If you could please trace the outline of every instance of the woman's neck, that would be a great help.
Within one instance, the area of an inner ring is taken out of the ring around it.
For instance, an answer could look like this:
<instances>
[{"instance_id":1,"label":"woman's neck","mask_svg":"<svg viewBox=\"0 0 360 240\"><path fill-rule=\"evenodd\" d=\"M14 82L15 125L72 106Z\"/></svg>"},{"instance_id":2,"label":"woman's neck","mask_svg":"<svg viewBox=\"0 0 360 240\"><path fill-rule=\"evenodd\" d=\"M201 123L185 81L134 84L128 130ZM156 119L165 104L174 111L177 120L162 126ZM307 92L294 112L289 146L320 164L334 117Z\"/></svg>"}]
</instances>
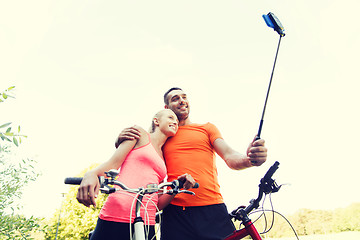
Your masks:
<instances>
[{"instance_id":1,"label":"woman's neck","mask_svg":"<svg viewBox=\"0 0 360 240\"><path fill-rule=\"evenodd\" d=\"M156 130L155 132L151 133L150 134L151 142L153 146L158 148L161 149L165 142L166 142L167 138L168 137L161 132Z\"/></svg>"}]
</instances>

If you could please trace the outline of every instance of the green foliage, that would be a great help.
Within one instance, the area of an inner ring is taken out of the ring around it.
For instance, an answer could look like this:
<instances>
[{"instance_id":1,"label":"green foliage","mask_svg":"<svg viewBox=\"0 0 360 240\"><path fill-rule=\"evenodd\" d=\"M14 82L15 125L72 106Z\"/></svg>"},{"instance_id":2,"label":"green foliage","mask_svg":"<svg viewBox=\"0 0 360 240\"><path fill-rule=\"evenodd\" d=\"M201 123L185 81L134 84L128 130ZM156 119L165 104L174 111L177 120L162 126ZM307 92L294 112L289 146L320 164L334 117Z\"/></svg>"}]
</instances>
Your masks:
<instances>
[{"instance_id":1,"label":"green foliage","mask_svg":"<svg viewBox=\"0 0 360 240\"><path fill-rule=\"evenodd\" d=\"M23 189L30 181L35 181L39 174L37 174L34 170L35 161L31 159L24 159L17 162L15 157L12 153L11 148L12 145L4 144L0 146L0 224L0 239L31 239L31 233L39 228L39 221L41 220L32 217L28 218L15 213L16 209L20 211L21 207L15 201L21 198ZM17 146L21 143L21 137L27 137L20 134L20 125L14 133L10 123L6 123L1 125L0 126L0 139L3 141L13 143ZM0 93L0 102L3 102L10 97L14 98L9 92L15 88L11 87Z\"/></svg>"},{"instance_id":2,"label":"green foliage","mask_svg":"<svg viewBox=\"0 0 360 240\"><path fill-rule=\"evenodd\" d=\"M19 210L21 208L15 201L21 198L23 188L31 181L35 181L39 174L37 174L34 170L35 161L31 159L22 160L18 163L14 163L14 158L11 154L9 147L6 147L4 151L0 153L0 230L0 239L25 239L22 237L27 236L27 240L32 238L28 238L31 231L39 227L38 223L39 219L31 218L27 219L23 216L14 214L15 210Z\"/></svg>"},{"instance_id":3,"label":"green foliage","mask_svg":"<svg viewBox=\"0 0 360 240\"><path fill-rule=\"evenodd\" d=\"M7 123L0 125L0 137L2 141L12 142L13 143L17 146L22 142L22 138L26 138L28 136L20 134L20 130L21 130L20 126L16 127L16 128L15 132L11 126L12 123L10 122L8 123ZM10 93L15 87L16 86L12 86L5 90L4 92L0 93L0 102L3 102L10 97L13 98L14 98ZM0 153L4 148L1 144L0 147Z\"/></svg>"},{"instance_id":4,"label":"green foliage","mask_svg":"<svg viewBox=\"0 0 360 240\"><path fill-rule=\"evenodd\" d=\"M14 86L13 86L9 87L10 88L4 90L0 95L0 102L3 102L7 99L9 98L7 97L14 98L14 96L10 95L10 92L16 87Z\"/></svg>"},{"instance_id":5,"label":"green foliage","mask_svg":"<svg viewBox=\"0 0 360 240\"><path fill-rule=\"evenodd\" d=\"M28 136L20 134L20 126L18 126L16 131L15 132L13 131L11 126L11 122L8 123L6 123L0 126L0 129L4 129L7 127L6 131L4 131L0 132L0 138L4 141L11 142L15 144L17 146L19 146L20 143L22 143L22 138L26 138ZM1 151L2 147L0 150Z\"/></svg>"},{"instance_id":6,"label":"green foliage","mask_svg":"<svg viewBox=\"0 0 360 240\"><path fill-rule=\"evenodd\" d=\"M62 208L57 210L57 211L49 222L48 227L46 231L46 239L55 239L57 228L58 228L58 232L57 239L67 239L72 240L88 239L88 235L90 231L94 230L98 217L100 211L102 206L106 199L107 195L101 193L96 200L97 204L97 208L88 208L81 204L77 202L76 197L78 186L72 186L63 201ZM92 166L84 171L80 176L83 176L86 171L95 167L96 166ZM59 218L60 213L60 223L58 227Z\"/></svg>"},{"instance_id":7,"label":"green foliage","mask_svg":"<svg viewBox=\"0 0 360 240\"><path fill-rule=\"evenodd\" d=\"M0 199L0 211L3 211L7 208L14 208L13 204L15 200L21 198L23 188L31 181L35 181L35 180L39 175L34 171L34 167L35 161L31 159L22 160L21 162L16 164L9 161L3 152L0 156L0 188L1 192Z\"/></svg>"},{"instance_id":8,"label":"green foliage","mask_svg":"<svg viewBox=\"0 0 360 240\"><path fill-rule=\"evenodd\" d=\"M2 212L0 212L0 239L33 239L31 236L33 231L39 229L40 227L39 222L41 221L38 219L33 217L27 218L21 215L7 215Z\"/></svg>"}]
</instances>

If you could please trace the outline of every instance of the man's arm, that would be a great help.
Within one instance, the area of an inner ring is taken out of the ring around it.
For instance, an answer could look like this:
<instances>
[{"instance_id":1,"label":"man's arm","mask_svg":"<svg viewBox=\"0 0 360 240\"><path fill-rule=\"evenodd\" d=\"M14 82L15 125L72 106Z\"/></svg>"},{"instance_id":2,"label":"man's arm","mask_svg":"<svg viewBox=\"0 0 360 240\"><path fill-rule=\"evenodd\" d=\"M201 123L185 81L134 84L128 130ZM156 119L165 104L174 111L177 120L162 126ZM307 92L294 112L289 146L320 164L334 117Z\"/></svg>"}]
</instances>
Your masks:
<instances>
[{"instance_id":1,"label":"man's arm","mask_svg":"<svg viewBox=\"0 0 360 240\"><path fill-rule=\"evenodd\" d=\"M238 170L255 166L259 166L263 164L266 160L267 156L267 150L264 146L265 142L262 138L251 143L247 149L246 155L240 153L234 150L223 140L223 139L219 138L214 141L214 148L216 152L226 163L231 169Z\"/></svg>"},{"instance_id":2,"label":"man's arm","mask_svg":"<svg viewBox=\"0 0 360 240\"><path fill-rule=\"evenodd\" d=\"M141 136L141 134L140 127L139 127L135 125L132 127L126 128L122 130L122 131L117 138L115 142L115 147L118 148L118 147L123 141L128 140L138 140Z\"/></svg>"}]
</instances>

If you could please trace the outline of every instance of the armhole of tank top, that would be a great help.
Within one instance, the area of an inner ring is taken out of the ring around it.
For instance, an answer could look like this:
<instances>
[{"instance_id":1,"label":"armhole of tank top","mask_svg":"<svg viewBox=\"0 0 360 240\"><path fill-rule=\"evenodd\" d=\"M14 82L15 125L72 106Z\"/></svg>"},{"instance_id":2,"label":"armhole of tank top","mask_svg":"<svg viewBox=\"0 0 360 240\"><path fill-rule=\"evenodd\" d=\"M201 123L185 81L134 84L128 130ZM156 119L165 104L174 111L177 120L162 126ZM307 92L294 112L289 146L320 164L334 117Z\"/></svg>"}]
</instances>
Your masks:
<instances>
[{"instance_id":1,"label":"armhole of tank top","mask_svg":"<svg viewBox=\"0 0 360 240\"><path fill-rule=\"evenodd\" d=\"M150 132L149 134L148 132L144 130L145 134L146 133L148 137L148 142L140 146L136 146L136 143L133 149L136 150L134 149L138 149L146 146L150 144L151 142Z\"/></svg>"}]
</instances>

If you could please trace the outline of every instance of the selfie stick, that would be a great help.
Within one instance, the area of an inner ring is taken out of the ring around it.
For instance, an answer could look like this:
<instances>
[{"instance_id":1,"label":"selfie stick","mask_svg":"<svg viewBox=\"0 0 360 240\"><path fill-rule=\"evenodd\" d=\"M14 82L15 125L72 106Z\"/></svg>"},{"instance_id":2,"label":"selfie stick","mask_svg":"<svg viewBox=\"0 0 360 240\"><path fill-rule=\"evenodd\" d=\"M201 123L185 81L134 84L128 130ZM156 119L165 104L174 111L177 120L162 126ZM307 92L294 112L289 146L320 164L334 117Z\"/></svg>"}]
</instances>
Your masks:
<instances>
[{"instance_id":1,"label":"selfie stick","mask_svg":"<svg viewBox=\"0 0 360 240\"><path fill-rule=\"evenodd\" d=\"M278 44L274 63L267 92L264 106L260 123L257 135L255 139L256 140L260 139L261 132L264 119L265 112L268 98L272 81L273 76L277 58L281 40L281 38L285 36L284 29L282 25L279 20L273 13L269 12L267 15L263 15L263 17L268 27L273 28L280 36Z\"/></svg>"}]
</instances>

